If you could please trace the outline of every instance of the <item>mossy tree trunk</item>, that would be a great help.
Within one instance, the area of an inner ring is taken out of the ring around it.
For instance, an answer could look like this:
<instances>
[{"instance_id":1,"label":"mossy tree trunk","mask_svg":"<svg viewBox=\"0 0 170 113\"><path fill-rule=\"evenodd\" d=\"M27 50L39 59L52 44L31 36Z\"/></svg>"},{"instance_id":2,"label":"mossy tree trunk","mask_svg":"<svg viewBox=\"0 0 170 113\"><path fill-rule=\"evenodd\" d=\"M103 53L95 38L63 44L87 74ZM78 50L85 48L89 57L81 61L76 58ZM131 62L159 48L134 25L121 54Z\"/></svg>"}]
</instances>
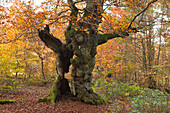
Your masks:
<instances>
[{"instance_id":1,"label":"mossy tree trunk","mask_svg":"<svg viewBox=\"0 0 170 113\"><path fill-rule=\"evenodd\" d=\"M97 52L96 53L96 48L98 44L97 36L94 32L94 34L87 34L86 32L82 31L75 35L76 36L72 38L74 55L74 58L71 59L72 66L72 75L71 73L72 79L72 90L74 95L80 99L80 100L85 102L86 103L95 104L99 104L104 103L104 99L103 101L98 95L93 92L92 87L92 72L94 68L95 64L95 56Z\"/></svg>"},{"instance_id":2,"label":"mossy tree trunk","mask_svg":"<svg viewBox=\"0 0 170 113\"><path fill-rule=\"evenodd\" d=\"M68 92L70 92L69 84L67 79L65 77L64 79L64 74L68 72L69 72L69 67L71 63L70 62L70 58L74 57L73 56L73 52L71 48L65 44L63 44L60 40L56 38L48 32L50 32L50 30L48 25L43 29L45 30L38 30L40 39L45 43L47 47L51 48L54 52L56 60L56 77L51 89L48 96L38 100L39 101L49 101L53 104L55 104L56 98Z\"/></svg>"},{"instance_id":3,"label":"mossy tree trunk","mask_svg":"<svg viewBox=\"0 0 170 113\"><path fill-rule=\"evenodd\" d=\"M100 0L98 2L94 0L91 0L87 1L87 5L85 9L84 8L84 13L83 18L79 19L78 18L78 10L72 0L68 0L68 3L71 9L71 14L69 15L73 18L70 21L68 26L65 32L65 35L66 43L64 44L58 39L53 36L53 35L49 33L50 31L48 24L44 29L45 30L38 30L40 39L50 48L53 50L56 58L56 77L50 92L48 96L37 101L51 101L51 103L55 104L55 102L56 98L67 92L71 92L68 84L68 80L63 75L69 71L69 67L72 63L72 75L71 73L72 78L71 87L73 95L83 102L91 104L101 104L106 102L95 93L93 92L92 87L92 72L94 68L95 64L95 55L97 54L96 47L101 44L105 43L110 39L123 36L128 36L128 33L125 31L121 31L103 34L100 34L97 32L98 26L101 23L102 17L101 15L103 11L103 2Z\"/></svg>"}]
</instances>

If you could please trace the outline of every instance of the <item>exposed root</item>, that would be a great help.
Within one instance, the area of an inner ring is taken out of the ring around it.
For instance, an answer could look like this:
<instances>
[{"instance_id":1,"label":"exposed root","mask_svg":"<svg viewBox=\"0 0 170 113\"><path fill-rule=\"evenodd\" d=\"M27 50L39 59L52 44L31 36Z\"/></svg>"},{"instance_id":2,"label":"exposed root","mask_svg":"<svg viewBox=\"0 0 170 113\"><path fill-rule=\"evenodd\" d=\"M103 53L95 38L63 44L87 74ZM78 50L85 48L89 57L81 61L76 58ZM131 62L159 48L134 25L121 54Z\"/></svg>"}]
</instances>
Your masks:
<instances>
[{"instance_id":1,"label":"exposed root","mask_svg":"<svg viewBox=\"0 0 170 113\"><path fill-rule=\"evenodd\" d=\"M77 95L77 99L78 98L82 101L88 104L96 105L105 104L106 103L107 105L107 101L103 99L98 95L96 93L93 93L89 94L87 96L87 94L84 96Z\"/></svg>"}]
</instances>

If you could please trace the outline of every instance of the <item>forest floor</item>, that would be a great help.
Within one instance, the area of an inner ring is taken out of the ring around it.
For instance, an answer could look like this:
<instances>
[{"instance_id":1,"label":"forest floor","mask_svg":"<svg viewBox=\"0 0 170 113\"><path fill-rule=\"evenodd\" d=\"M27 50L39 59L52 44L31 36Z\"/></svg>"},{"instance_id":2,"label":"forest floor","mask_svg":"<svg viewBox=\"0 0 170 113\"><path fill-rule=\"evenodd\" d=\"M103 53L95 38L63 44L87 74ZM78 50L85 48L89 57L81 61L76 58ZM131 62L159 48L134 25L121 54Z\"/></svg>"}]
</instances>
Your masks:
<instances>
[{"instance_id":1,"label":"forest floor","mask_svg":"<svg viewBox=\"0 0 170 113\"><path fill-rule=\"evenodd\" d=\"M0 104L0 113L102 113L109 112L108 109L111 104L95 105L91 105L83 103L79 101L72 101L69 96L64 96L59 100L56 103L56 105L53 105L49 102L42 102L40 103L36 102L36 100L42 97L47 96L50 89L49 87L45 86L46 87L34 86L23 86L16 94L10 93L0 93L0 100L17 100L17 102L15 103L4 104Z\"/></svg>"}]
</instances>

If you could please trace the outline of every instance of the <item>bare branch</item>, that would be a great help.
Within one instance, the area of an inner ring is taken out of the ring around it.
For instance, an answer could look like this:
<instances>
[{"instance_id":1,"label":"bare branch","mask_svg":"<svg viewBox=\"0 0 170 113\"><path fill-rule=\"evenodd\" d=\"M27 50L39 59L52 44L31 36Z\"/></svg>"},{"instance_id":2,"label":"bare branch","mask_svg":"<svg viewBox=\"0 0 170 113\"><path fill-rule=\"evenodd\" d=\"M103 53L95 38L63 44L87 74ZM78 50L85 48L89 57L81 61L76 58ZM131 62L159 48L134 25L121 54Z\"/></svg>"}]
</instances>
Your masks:
<instances>
[{"instance_id":1,"label":"bare branch","mask_svg":"<svg viewBox=\"0 0 170 113\"><path fill-rule=\"evenodd\" d=\"M81 0L74 2L74 4L80 3L86 1L84 0Z\"/></svg>"},{"instance_id":2,"label":"bare branch","mask_svg":"<svg viewBox=\"0 0 170 113\"><path fill-rule=\"evenodd\" d=\"M74 0L67 0L68 4L71 9L71 12L70 16L72 16L72 19L69 23L69 27L72 26L72 22L77 20L78 9L75 5L73 1Z\"/></svg>"},{"instance_id":3,"label":"bare branch","mask_svg":"<svg viewBox=\"0 0 170 113\"><path fill-rule=\"evenodd\" d=\"M132 24L138 16L139 16L147 10L151 4L157 1L158 0L154 0L149 3L148 4L142 11L135 16L128 27L128 29L130 29L132 25Z\"/></svg>"},{"instance_id":4,"label":"bare branch","mask_svg":"<svg viewBox=\"0 0 170 113\"><path fill-rule=\"evenodd\" d=\"M51 24L58 23L56 22L61 23L66 23L64 22L59 22L58 21L59 19L69 17L68 15L65 15L61 16L55 20L55 21L48 24L49 25L53 25Z\"/></svg>"}]
</instances>

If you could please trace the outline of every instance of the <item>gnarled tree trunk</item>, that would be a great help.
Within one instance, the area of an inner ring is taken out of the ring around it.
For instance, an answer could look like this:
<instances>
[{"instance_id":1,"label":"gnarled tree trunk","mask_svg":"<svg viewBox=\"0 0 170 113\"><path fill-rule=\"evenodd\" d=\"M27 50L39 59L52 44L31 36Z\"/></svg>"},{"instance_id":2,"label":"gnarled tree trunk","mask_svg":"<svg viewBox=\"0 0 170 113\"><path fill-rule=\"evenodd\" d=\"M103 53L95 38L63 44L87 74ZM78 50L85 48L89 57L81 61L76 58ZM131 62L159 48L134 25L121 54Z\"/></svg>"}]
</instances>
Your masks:
<instances>
[{"instance_id":1,"label":"gnarled tree trunk","mask_svg":"<svg viewBox=\"0 0 170 113\"><path fill-rule=\"evenodd\" d=\"M96 28L97 30L97 27L101 21L101 14L102 12L101 7L96 7L93 0L87 2L87 7L84 11L84 19L86 16L87 20L86 19L84 24L84 20L79 20L77 23L77 16L78 10L73 3L72 0L68 0L68 4L69 4L72 11L70 17L71 15L73 19L70 22L65 32L66 44L63 44L60 40L56 38L51 34L50 35L50 30L48 25L43 29L45 30L38 30L40 39L50 48L53 50L56 58L56 77L50 92L48 96L38 100L39 101L51 101L52 104L55 104L56 98L70 91L68 80L63 75L69 71L69 67L72 63L72 75L71 73L72 79L71 86L73 95L79 99L80 100L90 104L101 104L106 102L98 96L98 95L93 92L92 87L92 72L94 68L95 64L96 47L99 45L107 42L107 40L117 37L120 37L122 34L127 36L128 35L125 31L120 33L116 32L105 34L98 34ZM94 18L99 18L97 19L91 19L90 16ZM77 28L79 29L74 29Z\"/></svg>"},{"instance_id":2,"label":"gnarled tree trunk","mask_svg":"<svg viewBox=\"0 0 170 113\"><path fill-rule=\"evenodd\" d=\"M86 33L88 32L83 31L79 31L71 29L67 29L65 33L66 37L68 43L64 44L58 39L49 33L49 27L48 25L43 29L45 30L39 30L39 36L40 38L46 45L47 46L53 50L56 58L56 77L48 96L40 99L38 101L40 102L45 101L49 101L53 104L55 104L56 98L71 91L69 85L68 81L64 76L64 74L69 72L69 67L72 63L72 75L71 73L72 78L71 87L73 95L79 99L80 100L90 104L101 104L106 102L105 100L101 99L98 95L93 92L92 87L92 72L94 68L95 64L95 56L97 53L96 48L97 46L106 42L110 39L116 37L120 37L119 33L113 32L115 33L102 34L98 34L94 32ZM125 32L121 32L127 35L129 35Z\"/></svg>"},{"instance_id":3,"label":"gnarled tree trunk","mask_svg":"<svg viewBox=\"0 0 170 113\"><path fill-rule=\"evenodd\" d=\"M100 99L100 97L92 91L92 72L94 68L95 62L96 48L98 44L97 35L95 34L87 34L87 33L83 31L79 31L72 39L73 45L73 49L75 57L71 59L71 62L73 66L72 71L72 75L71 73L72 79L72 88L73 94L81 100L87 103L94 104L99 104L104 103L104 100Z\"/></svg>"},{"instance_id":4,"label":"gnarled tree trunk","mask_svg":"<svg viewBox=\"0 0 170 113\"><path fill-rule=\"evenodd\" d=\"M69 24L65 32L65 37L66 43L64 44L58 39L53 36L53 35L49 33L50 30L48 25L43 29L45 30L39 30L39 36L42 41L50 48L54 51L56 59L56 77L50 92L48 96L38 100L41 101L51 101L51 103L55 104L55 102L56 98L65 93L70 92L70 88L68 84L68 80L63 75L69 71L69 67L72 63L72 75L71 73L72 78L71 87L73 95L83 102L91 104L101 104L106 102L98 96L98 95L93 92L92 87L92 72L95 65L95 55L97 54L96 49L97 46L101 44L105 43L110 39L118 37L123 37L128 35L127 31L131 29L131 27L127 28L127 30L123 30L117 31L111 33L99 34L97 31L98 27L102 20L102 17L104 0L90 0L86 1L86 8L83 9L84 11L82 18L78 18L78 15L79 9L75 6L76 2L71 1L73 0L68 0L68 4L71 10Z\"/></svg>"}]
</instances>

